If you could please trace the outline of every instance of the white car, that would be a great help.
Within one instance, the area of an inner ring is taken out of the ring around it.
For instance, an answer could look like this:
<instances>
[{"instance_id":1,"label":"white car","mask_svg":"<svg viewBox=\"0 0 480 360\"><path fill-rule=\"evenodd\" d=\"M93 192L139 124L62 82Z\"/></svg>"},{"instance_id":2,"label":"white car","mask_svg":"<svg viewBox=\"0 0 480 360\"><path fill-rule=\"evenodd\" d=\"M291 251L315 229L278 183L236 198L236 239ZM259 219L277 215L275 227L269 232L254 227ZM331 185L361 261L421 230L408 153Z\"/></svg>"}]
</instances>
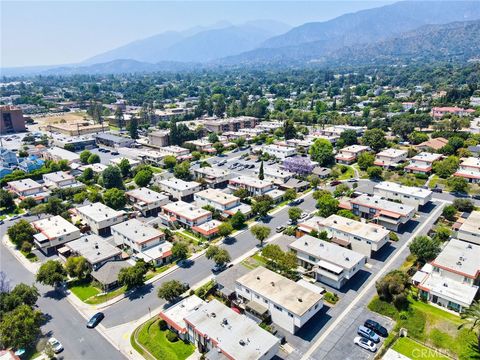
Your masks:
<instances>
[{"instance_id":1,"label":"white car","mask_svg":"<svg viewBox=\"0 0 480 360\"><path fill-rule=\"evenodd\" d=\"M53 337L49 339L48 342L51 346L53 350L55 353L59 353L64 349L63 346L56 338Z\"/></svg>"},{"instance_id":2,"label":"white car","mask_svg":"<svg viewBox=\"0 0 480 360\"><path fill-rule=\"evenodd\" d=\"M355 336L354 343L357 345L363 348L372 352L376 352L377 348L376 344L372 341L363 337L359 336L357 336L356 338Z\"/></svg>"}]
</instances>

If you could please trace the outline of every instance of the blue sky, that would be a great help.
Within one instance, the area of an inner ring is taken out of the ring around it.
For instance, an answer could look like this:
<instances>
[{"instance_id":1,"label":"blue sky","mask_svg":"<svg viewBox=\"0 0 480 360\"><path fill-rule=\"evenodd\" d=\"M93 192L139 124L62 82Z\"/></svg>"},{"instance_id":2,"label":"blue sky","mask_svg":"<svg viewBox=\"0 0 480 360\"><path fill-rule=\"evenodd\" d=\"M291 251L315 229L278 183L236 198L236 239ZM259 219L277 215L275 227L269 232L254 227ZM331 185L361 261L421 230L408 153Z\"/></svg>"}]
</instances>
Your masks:
<instances>
[{"instance_id":1,"label":"blue sky","mask_svg":"<svg viewBox=\"0 0 480 360\"><path fill-rule=\"evenodd\" d=\"M123 1L8 1L0 0L1 14L1 67L75 63L102 52L141 38L147 37L167 30L182 30L199 25L208 25L224 20L236 24L251 20L264 19L278 20L294 26L307 22L327 20L345 13L384 5L393 1L363 1L357 0L317 1L275 1L271 0L257 1Z\"/></svg>"}]
</instances>

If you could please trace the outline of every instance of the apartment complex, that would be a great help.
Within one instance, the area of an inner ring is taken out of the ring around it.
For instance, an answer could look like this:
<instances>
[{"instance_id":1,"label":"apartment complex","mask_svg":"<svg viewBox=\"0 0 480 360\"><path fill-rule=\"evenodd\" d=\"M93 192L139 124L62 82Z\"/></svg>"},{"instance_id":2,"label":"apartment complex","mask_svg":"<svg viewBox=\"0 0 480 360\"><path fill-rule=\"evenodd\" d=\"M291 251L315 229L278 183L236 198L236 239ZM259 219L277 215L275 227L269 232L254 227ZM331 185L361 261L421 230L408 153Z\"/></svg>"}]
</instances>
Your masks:
<instances>
[{"instance_id":1,"label":"apartment complex","mask_svg":"<svg viewBox=\"0 0 480 360\"><path fill-rule=\"evenodd\" d=\"M66 243L81 237L81 231L71 223L62 217L58 215L56 216L52 216L48 218L32 222L32 226L39 232L34 235L34 242L37 248L47 255L54 254L56 249Z\"/></svg>"},{"instance_id":2,"label":"apartment complex","mask_svg":"<svg viewBox=\"0 0 480 360\"><path fill-rule=\"evenodd\" d=\"M472 183L480 183L480 159L473 157L469 157L467 158L463 158L456 173L453 175L458 177L462 177Z\"/></svg>"},{"instance_id":3,"label":"apartment complex","mask_svg":"<svg viewBox=\"0 0 480 360\"><path fill-rule=\"evenodd\" d=\"M261 147L261 151L277 158L283 160L288 157L295 156L297 153L295 147L285 146L283 146L272 144L268 145L266 145Z\"/></svg>"},{"instance_id":4,"label":"apartment complex","mask_svg":"<svg viewBox=\"0 0 480 360\"><path fill-rule=\"evenodd\" d=\"M164 147L169 145L169 130L157 130L159 131L155 131L148 134L149 144L150 145L154 147L160 147L158 148Z\"/></svg>"},{"instance_id":5,"label":"apartment complex","mask_svg":"<svg viewBox=\"0 0 480 360\"><path fill-rule=\"evenodd\" d=\"M322 295L314 292L277 273L260 266L252 270L236 280L236 293L238 298L245 302L247 306L256 309L266 309L270 315L273 322L293 334L295 333L322 309L323 304Z\"/></svg>"},{"instance_id":6,"label":"apartment complex","mask_svg":"<svg viewBox=\"0 0 480 360\"><path fill-rule=\"evenodd\" d=\"M92 270L96 270L109 261L116 261L121 260L122 251L118 248L97 235L92 234L90 235L86 235L65 244L65 249L59 249L59 254L62 250L62 254L74 256L81 256L85 258Z\"/></svg>"},{"instance_id":7,"label":"apartment complex","mask_svg":"<svg viewBox=\"0 0 480 360\"><path fill-rule=\"evenodd\" d=\"M232 176L231 172L227 170L223 170L217 167L202 167L204 168L199 167L194 169L194 175L197 180L203 179L203 180L209 187L214 188L218 188L225 187L228 183Z\"/></svg>"},{"instance_id":8,"label":"apartment complex","mask_svg":"<svg viewBox=\"0 0 480 360\"><path fill-rule=\"evenodd\" d=\"M195 202L199 207L210 206L222 213L226 213L226 212L235 208L241 205L240 199L233 195L225 193L220 190L216 189L207 189L194 194L194 198Z\"/></svg>"},{"instance_id":9,"label":"apartment complex","mask_svg":"<svg viewBox=\"0 0 480 360\"><path fill-rule=\"evenodd\" d=\"M417 209L420 207L425 205L431 201L433 194L430 190L417 187L406 186L391 182L385 181L379 183L374 186L374 194L385 198L391 200L398 200L404 204L413 206Z\"/></svg>"},{"instance_id":10,"label":"apartment complex","mask_svg":"<svg viewBox=\"0 0 480 360\"><path fill-rule=\"evenodd\" d=\"M189 201L193 200L194 194L202 189L201 184L193 181L185 181L180 179L174 178L159 180L158 184L163 191L168 192L175 200Z\"/></svg>"},{"instance_id":11,"label":"apartment complex","mask_svg":"<svg viewBox=\"0 0 480 360\"><path fill-rule=\"evenodd\" d=\"M472 243L480 246L480 211L472 211L468 217L463 223L458 230L457 235L458 239L464 241Z\"/></svg>"},{"instance_id":12,"label":"apartment complex","mask_svg":"<svg viewBox=\"0 0 480 360\"><path fill-rule=\"evenodd\" d=\"M300 266L306 269L306 273L312 276L318 281L338 289L345 285L365 264L367 260L365 255L353 251L308 235L305 235L289 245L289 248L295 252Z\"/></svg>"},{"instance_id":13,"label":"apartment complex","mask_svg":"<svg viewBox=\"0 0 480 360\"><path fill-rule=\"evenodd\" d=\"M427 152L421 152L410 159L410 163L405 167L405 170L413 173L428 174L432 171L434 163L442 158L442 154L431 153Z\"/></svg>"},{"instance_id":14,"label":"apartment complex","mask_svg":"<svg viewBox=\"0 0 480 360\"><path fill-rule=\"evenodd\" d=\"M143 216L147 217L152 216L156 216L161 210L161 206L166 204L170 201L168 196L159 193L144 187L126 192L127 198L134 208L136 210L142 213Z\"/></svg>"},{"instance_id":15,"label":"apartment complex","mask_svg":"<svg viewBox=\"0 0 480 360\"><path fill-rule=\"evenodd\" d=\"M360 154L369 150L371 149L367 146L357 145L353 145L346 147L339 150L339 151L335 156L336 162L342 164L351 164L355 162Z\"/></svg>"},{"instance_id":16,"label":"apartment complex","mask_svg":"<svg viewBox=\"0 0 480 360\"><path fill-rule=\"evenodd\" d=\"M0 135L5 135L3 134L18 132L22 132L26 131L24 117L21 109L10 105L2 105L0 108Z\"/></svg>"},{"instance_id":17,"label":"apartment complex","mask_svg":"<svg viewBox=\"0 0 480 360\"><path fill-rule=\"evenodd\" d=\"M374 165L383 167L388 168L397 166L403 162L406 161L408 152L404 150L390 148L377 153L374 163Z\"/></svg>"},{"instance_id":18,"label":"apartment complex","mask_svg":"<svg viewBox=\"0 0 480 360\"><path fill-rule=\"evenodd\" d=\"M177 222L186 227L189 228L200 225L212 219L212 214L211 212L198 207L192 204L181 201L176 201L178 202L169 203L163 206L162 207L163 212L170 222Z\"/></svg>"},{"instance_id":19,"label":"apartment complex","mask_svg":"<svg viewBox=\"0 0 480 360\"><path fill-rule=\"evenodd\" d=\"M13 181L7 183L7 189L15 194L22 200L28 197L34 198L37 202L41 202L47 200L50 194L44 189L43 185L29 178Z\"/></svg>"},{"instance_id":20,"label":"apartment complex","mask_svg":"<svg viewBox=\"0 0 480 360\"><path fill-rule=\"evenodd\" d=\"M204 122L204 126L208 131L218 133L231 132L235 132L240 129L247 128L254 128L257 123L257 119L253 117L243 116L239 116L241 117L236 117L224 119L209 119Z\"/></svg>"},{"instance_id":21,"label":"apartment complex","mask_svg":"<svg viewBox=\"0 0 480 360\"><path fill-rule=\"evenodd\" d=\"M63 171L60 171L42 175L45 184L49 188L65 189L68 188L75 188L85 186L76 180L74 176L67 172Z\"/></svg>"},{"instance_id":22,"label":"apartment complex","mask_svg":"<svg viewBox=\"0 0 480 360\"><path fill-rule=\"evenodd\" d=\"M257 179L252 177L246 176L239 176L229 180L229 187L235 190L236 189L243 188L247 190L251 196L265 195L267 193L275 189L275 185L271 182Z\"/></svg>"},{"instance_id":23,"label":"apartment complex","mask_svg":"<svg viewBox=\"0 0 480 360\"><path fill-rule=\"evenodd\" d=\"M118 211L111 208L99 202L80 207L75 210L84 223L96 234L102 236L107 236L111 234L111 226L115 225L125 220L126 215L124 211Z\"/></svg>"}]
</instances>

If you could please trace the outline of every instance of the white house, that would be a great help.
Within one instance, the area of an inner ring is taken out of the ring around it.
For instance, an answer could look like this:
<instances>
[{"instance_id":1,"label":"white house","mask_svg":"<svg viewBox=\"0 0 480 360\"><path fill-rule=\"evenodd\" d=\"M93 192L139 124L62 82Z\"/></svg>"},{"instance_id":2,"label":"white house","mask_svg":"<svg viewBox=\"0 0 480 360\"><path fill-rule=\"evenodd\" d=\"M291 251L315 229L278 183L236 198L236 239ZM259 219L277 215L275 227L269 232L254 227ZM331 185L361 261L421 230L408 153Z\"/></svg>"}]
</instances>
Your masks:
<instances>
[{"instance_id":1,"label":"white house","mask_svg":"<svg viewBox=\"0 0 480 360\"><path fill-rule=\"evenodd\" d=\"M391 167L395 167L401 163L406 161L408 152L405 150L389 148L381 152L377 153L374 163L374 165L383 167L387 168Z\"/></svg>"},{"instance_id":2,"label":"white house","mask_svg":"<svg viewBox=\"0 0 480 360\"><path fill-rule=\"evenodd\" d=\"M121 260L122 251L118 248L110 243L105 239L93 234L86 235L65 244L66 251L62 251L63 254L68 253L71 255L84 257L92 269L96 270L109 261L114 261ZM58 250L60 252L63 248Z\"/></svg>"},{"instance_id":3,"label":"white house","mask_svg":"<svg viewBox=\"0 0 480 360\"><path fill-rule=\"evenodd\" d=\"M214 188L223 187L228 184L228 180L232 178L232 173L227 170L223 170L217 167L205 167L199 168L194 169L195 178L198 180L203 179L209 187Z\"/></svg>"},{"instance_id":4,"label":"white house","mask_svg":"<svg viewBox=\"0 0 480 360\"><path fill-rule=\"evenodd\" d=\"M159 193L144 187L125 192L129 201L133 206L136 210L141 212L143 216L147 217L152 216L156 216L161 210L161 206L166 204L170 202L168 196Z\"/></svg>"},{"instance_id":5,"label":"white house","mask_svg":"<svg viewBox=\"0 0 480 360\"><path fill-rule=\"evenodd\" d=\"M420 297L428 301L455 311L460 312L464 309L469 307L476 298L478 293L478 286L480 278L480 246L455 239L451 239L434 261L424 266L421 271L417 272L412 279L414 283L420 290Z\"/></svg>"},{"instance_id":6,"label":"white house","mask_svg":"<svg viewBox=\"0 0 480 360\"><path fill-rule=\"evenodd\" d=\"M195 202L199 207L210 206L223 213L227 211L237 207L241 205L240 198L230 194L228 194L217 189L207 189L202 191L201 191L194 194L194 198Z\"/></svg>"},{"instance_id":7,"label":"white house","mask_svg":"<svg viewBox=\"0 0 480 360\"><path fill-rule=\"evenodd\" d=\"M44 183L47 187L52 188L64 189L69 188L76 188L84 186L83 184L77 181L74 176L67 172L62 171L52 172L54 173L44 174L43 177Z\"/></svg>"},{"instance_id":8,"label":"white house","mask_svg":"<svg viewBox=\"0 0 480 360\"><path fill-rule=\"evenodd\" d=\"M431 153L427 152L421 152L410 159L410 163L405 167L405 170L414 173L428 174L432 171L434 163L442 158L442 154Z\"/></svg>"},{"instance_id":9,"label":"white house","mask_svg":"<svg viewBox=\"0 0 480 360\"><path fill-rule=\"evenodd\" d=\"M364 152L368 151L371 149L367 146L359 145L352 145L347 147L346 147L339 150L339 151L335 156L336 162L342 164L351 164L355 162L360 154Z\"/></svg>"},{"instance_id":10,"label":"white house","mask_svg":"<svg viewBox=\"0 0 480 360\"><path fill-rule=\"evenodd\" d=\"M472 183L480 183L480 159L473 157L467 157L469 158L464 158L460 164L458 169L454 176L466 178L465 179Z\"/></svg>"},{"instance_id":11,"label":"white house","mask_svg":"<svg viewBox=\"0 0 480 360\"><path fill-rule=\"evenodd\" d=\"M472 243L480 246L480 211L472 211L471 213L458 230L457 234L457 238L460 240Z\"/></svg>"},{"instance_id":12,"label":"white house","mask_svg":"<svg viewBox=\"0 0 480 360\"><path fill-rule=\"evenodd\" d=\"M378 183L374 187L374 194L375 194L390 200L396 200L400 201L405 204L413 206L417 209L421 206L423 206L431 201L433 194L430 190L417 187L406 186L391 182L386 181Z\"/></svg>"},{"instance_id":13,"label":"white house","mask_svg":"<svg viewBox=\"0 0 480 360\"><path fill-rule=\"evenodd\" d=\"M22 200L28 197L34 198L37 202L41 202L47 200L49 196L49 192L46 191L43 185L29 178L13 181L7 183L7 189L15 194Z\"/></svg>"},{"instance_id":14,"label":"white house","mask_svg":"<svg viewBox=\"0 0 480 360\"><path fill-rule=\"evenodd\" d=\"M259 150L270 155L282 160L288 157L296 155L296 151L295 147L285 146L283 146L272 144L268 145L266 145L261 147Z\"/></svg>"},{"instance_id":15,"label":"white house","mask_svg":"<svg viewBox=\"0 0 480 360\"><path fill-rule=\"evenodd\" d=\"M118 211L111 208L99 202L80 207L75 210L84 223L89 226L91 230L96 234L101 236L105 236L110 235L111 231L111 226L119 223L125 220L126 215L124 211Z\"/></svg>"},{"instance_id":16,"label":"white house","mask_svg":"<svg viewBox=\"0 0 480 360\"><path fill-rule=\"evenodd\" d=\"M81 236L80 230L71 223L59 215L53 216L32 222L32 226L39 232L34 235L34 242L37 248L48 255L53 254L57 248L68 242L76 239Z\"/></svg>"},{"instance_id":17,"label":"white house","mask_svg":"<svg viewBox=\"0 0 480 360\"><path fill-rule=\"evenodd\" d=\"M236 294L249 308L249 303L256 303L250 307L257 309L262 308L268 310L273 322L291 333L295 333L313 317L323 306L323 296L310 290L303 286L298 284L291 280L265 268L260 266L252 270L236 280Z\"/></svg>"},{"instance_id":18,"label":"white house","mask_svg":"<svg viewBox=\"0 0 480 360\"><path fill-rule=\"evenodd\" d=\"M160 311L159 317L165 321L170 329L178 334L181 339L185 341L188 340L187 325L184 318L201 307L207 303L196 295L192 295L185 298L164 310Z\"/></svg>"},{"instance_id":19,"label":"white house","mask_svg":"<svg viewBox=\"0 0 480 360\"><path fill-rule=\"evenodd\" d=\"M162 206L163 213L167 217L170 222L178 222L184 226L189 228L200 225L212 219L212 214L211 212L198 207L192 204L181 201L177 201Z\"/></svg>"},{"instance_id":20,"label":"white house","mask_svg":"<svg viewBox=\"0 0 480 360\"><path fill-rule=\"evenodd\" d=\"M229 187L233 189L243 188L247 190L251 196L265 195L266 193L275 189L275 185L270 181L260 180L252 177L246 176L239 176L229 180Z\"/></svg>"},{"instance_id":21,"label":"white house","mask_svg":"<svg viewBox=\"0 0 480 360\"><path fill-rule=\"evenodd\" d=\"M289 245L289 248L295 252L300 266L304 268L318 281L339 289L361 269L365 264L367 260L365 255L313 237L309 235L305 235Z\"/></svg>"},{"instance_id":22,"label":"white house","mask_svg":"<svg viewBox=\"0 0 480 360\"><path fill-rule=\"evenodd\" d=\"M189 201L193 200L193 194L201 190L202 189L201 184L193 181L185 181L180 179L174 178L159 180L158 184L162 190L169 193L174 199L178 200Z\"/></svg>"}]
</instances>

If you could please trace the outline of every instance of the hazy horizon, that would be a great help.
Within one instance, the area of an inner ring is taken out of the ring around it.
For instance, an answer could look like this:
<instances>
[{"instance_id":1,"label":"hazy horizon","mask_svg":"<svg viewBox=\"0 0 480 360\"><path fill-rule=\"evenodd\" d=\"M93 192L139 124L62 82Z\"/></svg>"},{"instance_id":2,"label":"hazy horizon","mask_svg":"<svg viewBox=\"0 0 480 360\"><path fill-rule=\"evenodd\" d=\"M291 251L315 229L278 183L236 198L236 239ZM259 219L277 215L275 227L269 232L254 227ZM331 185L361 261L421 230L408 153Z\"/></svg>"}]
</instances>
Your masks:
<instances>
[{"instance_id":1,"label":"hazy horizon","mask_svg":"<svg viewBox=\"0 0 480 360\"><path fill-rule=\"evenodd\" d=\"M168 31L180 31L199 26L208 26L219 22L226 21L235 25L256 20L273 20L285 23L293 27L308 22L329 20L343 14L393 3L395 1L321 1L264 1L146 1L139 2L125 1L1 1L1 67L13 67L55 65L77 63L98 54L137 40Z\"/></svg>"}]
</instances>

